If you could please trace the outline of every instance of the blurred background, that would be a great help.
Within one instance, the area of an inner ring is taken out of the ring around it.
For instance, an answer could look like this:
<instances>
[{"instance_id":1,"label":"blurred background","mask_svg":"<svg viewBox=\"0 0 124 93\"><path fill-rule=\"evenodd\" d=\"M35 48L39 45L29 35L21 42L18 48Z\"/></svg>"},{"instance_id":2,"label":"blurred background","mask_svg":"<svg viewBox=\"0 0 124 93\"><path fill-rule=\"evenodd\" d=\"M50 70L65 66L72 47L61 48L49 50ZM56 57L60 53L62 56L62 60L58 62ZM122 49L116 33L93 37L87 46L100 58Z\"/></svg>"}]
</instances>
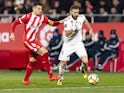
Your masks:
<instances>
[{"instance_id":1,"label":"blurred background","mask_svg":"<svg viewBox=\"0 0 124 93\"><path fill-rule=\"evenodd\" d=\"M80 7L80 14L85 14L88 20L93 23L96 22L123 22L124 20L123 16L124 14L124 1L122 0L67 0L69 1L65 0L0 0L0 10L1 22L4 23L8 22L7 23L11 22L19 17L24 14L27 13L31 12L32 8L33 1L34 2L38 1L41 2L43 5L43 13L47 15L50 18L54 20L58 20L63 18L67 16L69 12L69 9L72 4L77 5ZM6 18L4 17L8 15L9 13L9 18ZM16 16L13 16L15 15L16 13ZM12 15L13 13L14 15ZM17 15L18 13L18 17Z\"/></svg>"},{"instance_id":2,"label":"blurred background","mask_svg":"<svg viewBox=\"0 0 124 93\"><path fill-rule=\"evenodd\" d=\"M11 29L11 23L15 20L23 15L32 11L32 4L37 1L41 2L43 5L43 12L46 16L52 20L60 20L67 17L69 14L69 9L71 5L78 5L80 8L80 14L84 14L90 23L93 28L94 35L89 35L87 28L84 26L82 29L83 41L86 49L88 53L89 59L87 70L90 71L110 71L119 72L124 71L124 36L123 32L124 28L124 0L0 0L0 69L25 69L27 63L29 62L28 51L24 46L23 43L23 33L24 31L23 24L17 26L15 31L16 37L16 42L10 41L9 37ZM56 27L52 27L48 25L44 24L43 25L40 29L38 36L38 39L40 43L41 43L49 50L50 54L50 61L53 70L57 70L59 65L59 63L58 56L62 46L63 40L62 41L63 35L63 24L60 24L60 25ZM74 53L75 54L71 55L71 59L68 63L67 67L67 71L79 71L80 61L76 54ZM41 66L39 61L36 67L36 69L42 69L42 65Z\"/></svg>"}]
</instances>

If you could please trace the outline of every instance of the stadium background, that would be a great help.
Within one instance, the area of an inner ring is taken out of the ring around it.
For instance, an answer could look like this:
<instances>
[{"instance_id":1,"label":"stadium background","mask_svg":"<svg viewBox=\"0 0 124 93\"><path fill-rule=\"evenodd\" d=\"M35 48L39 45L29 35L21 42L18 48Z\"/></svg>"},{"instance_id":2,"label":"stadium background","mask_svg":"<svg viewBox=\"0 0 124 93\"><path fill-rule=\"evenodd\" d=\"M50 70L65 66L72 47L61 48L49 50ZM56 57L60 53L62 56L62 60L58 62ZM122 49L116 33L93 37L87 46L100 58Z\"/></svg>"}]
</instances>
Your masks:
<instances>
[{"instance_id":1,"label":"stadium background","mask_svg":"<svg viewBox=\"0 0 124 93\"><path fill-rule=\"evenodd\" d=\"M123 5L124 7L124 1L122 0L47 0L36 0L43 3L43 10L44 12L50 19L55 20L59 20L64 18L68 15L69 9L69 7L73 4L79 5L80 7L80 13L82 13L86 15L87 19L91 22L91 26L93 27L93 31L96 33L100 30L102 29L104 32L106 37L109 38L109 33L111 29L116 29L120 40L119 53L117 59L117 71L124 71L124 45L123 47L124 41L124 36L123 32L124 22L123 24L124 18L124 10ZM10 41L9 37L11 28L11 22L13 21L24 14L30 12L31 10L31 6L35 0L1 0L0 3L0 69L25 69L26 65L28 61L28 52L24 46L23 43L23 25L20 25L16 27L16 32L15 30L16 37L16 41L14 42ZM52 36L53 30L56 28L54 27L49 27L48 25L44 24L41 28L39 34L39 42L41 42L45 45L46 47L49 41ZM76 61L77 64L71 67L70 70L76 70L76 66L79 66L79 61ZM109 62L105 65L107 66L103 69L109 71L110 69L110 62ZM62 24L58 26L59 31L62 35L63 28L63 25ZM110 9L114 7L116 9L116 13L113 13ZM105 10L105 12L104 13L99 11L99 9L104 8ZM37 68L41 68L40 63L38 63L36 67ZM116 17L116 20L112 20L111 17ZM92 66L92 62L89 61L89 65ZM45 39L41 38L41 35L45 37ZM42 33L42 30L46 31L44 32L46 33ZM85 30L85 26L84 28L81 30ZM103 3L104 1L104 4L101 4L101 2ZM103 19L105 20L100 20Z\"/></svg>"}]
</instances>

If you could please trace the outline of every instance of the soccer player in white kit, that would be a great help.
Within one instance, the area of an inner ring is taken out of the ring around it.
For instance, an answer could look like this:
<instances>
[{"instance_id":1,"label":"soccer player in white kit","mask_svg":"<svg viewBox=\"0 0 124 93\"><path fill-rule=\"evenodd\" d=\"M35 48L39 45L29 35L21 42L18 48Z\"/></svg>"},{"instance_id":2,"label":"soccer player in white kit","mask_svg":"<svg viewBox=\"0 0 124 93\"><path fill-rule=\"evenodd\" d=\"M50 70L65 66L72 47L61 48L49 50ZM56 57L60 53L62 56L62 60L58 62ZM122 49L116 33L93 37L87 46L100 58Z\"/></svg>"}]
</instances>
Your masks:
<instances>
[{"instance_id":1,"label":"soccer player in white kit","mask_svg":"<svg viewBox=\"0 0 124 93\"><path fill-rule=\"evenodd\" d=\"M79 7L77 6L72 5L70 9L70 17L69 15L66 19L65 17L64 26L64 41L61 52L60 51L59 59L61 63L60 64L59 71L59 75L62 77L58 80L57 85L62 85L62 82L64 78L63 76L65 67L70 58L70 55L75 52L78 55L82 62L80 69L80 70L83 74L83 77L86 78L87 78L87 74L85 70L86 67L88 62L88 58L87 53L85 49L84 45L82 41L82 27L84 23L87 27L88 27L91 34L92 34L92 29L88 21L85 17L84 15L79 15Z\"/></svg>"}]
</instances>

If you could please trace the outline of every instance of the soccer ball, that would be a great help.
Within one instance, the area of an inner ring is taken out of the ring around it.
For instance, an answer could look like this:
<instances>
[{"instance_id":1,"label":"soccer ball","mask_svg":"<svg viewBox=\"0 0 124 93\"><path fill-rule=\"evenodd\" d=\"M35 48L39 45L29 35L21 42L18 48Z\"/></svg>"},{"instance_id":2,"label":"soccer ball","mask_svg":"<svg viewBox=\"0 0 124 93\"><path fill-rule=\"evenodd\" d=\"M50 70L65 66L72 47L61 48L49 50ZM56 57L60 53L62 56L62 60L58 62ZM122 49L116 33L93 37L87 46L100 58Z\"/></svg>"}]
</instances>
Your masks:
<instances>
[{"instance_id":1,"label":"soccer ball","mask_svg":"<svg viewBox=\"0 0 124 93\"><path fill-rule=\"evenodd\" d=\"M97 84L99 82L99 78L97 74L90 74L88 77L88 82L93 85Z\"/></svg>"}]
</instances>

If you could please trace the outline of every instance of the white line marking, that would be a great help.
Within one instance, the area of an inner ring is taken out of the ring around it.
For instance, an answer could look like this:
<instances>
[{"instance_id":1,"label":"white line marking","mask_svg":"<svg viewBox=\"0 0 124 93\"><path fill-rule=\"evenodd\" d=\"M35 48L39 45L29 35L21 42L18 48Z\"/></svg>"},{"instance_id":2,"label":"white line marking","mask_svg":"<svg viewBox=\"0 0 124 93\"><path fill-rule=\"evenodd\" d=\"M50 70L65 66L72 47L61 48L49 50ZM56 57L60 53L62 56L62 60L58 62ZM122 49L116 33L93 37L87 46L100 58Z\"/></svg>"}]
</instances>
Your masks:
<instances>
[{"instance_id":1,"label":"white line marking","mask_svg":"<svg viewBox=\"0 0 124 93\"><path fill-rule=\"evenodd\" d=\"M45 89L58 90L63 89L61 90L65 89L63 90L72 89L78 89L85 88L83 89L96 88L124 88L124 86L99 86L93 87L95 86L89 87L91 86L87 87L89 86L85 87L65 87L59 88L61 87L57 88L21 88L7 89L0 89L0 91L12 91L16 90L14 91L27 90L38 90L43 89L41 90Z\"/></svg>"}]
</instances>

